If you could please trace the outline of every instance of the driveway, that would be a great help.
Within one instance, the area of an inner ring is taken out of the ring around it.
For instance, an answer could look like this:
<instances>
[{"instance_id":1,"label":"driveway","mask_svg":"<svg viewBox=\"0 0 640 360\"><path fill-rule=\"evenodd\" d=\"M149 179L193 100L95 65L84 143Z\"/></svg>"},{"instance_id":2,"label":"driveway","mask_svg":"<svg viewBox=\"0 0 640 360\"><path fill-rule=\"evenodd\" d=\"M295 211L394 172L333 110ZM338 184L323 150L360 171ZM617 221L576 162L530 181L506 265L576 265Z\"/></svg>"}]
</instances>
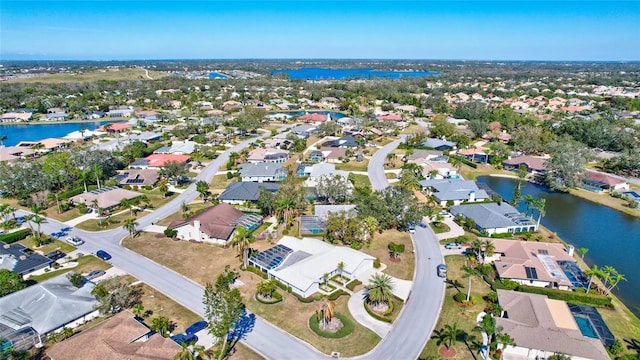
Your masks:
<instances>
[{"instance_id":1,"label":"driveway","mask_svg":"<svg viewBox=\"0 0 640 360\"><path fill-rule=\"evenodd\" d=\"M448 232L442 233L436 235L437 239L440 240L456 238L465 234L464 229L457 224L452 217L447 217L449 218L444 218L443 223L447 225L450 229Z\"/></svg>"}]
</instances>

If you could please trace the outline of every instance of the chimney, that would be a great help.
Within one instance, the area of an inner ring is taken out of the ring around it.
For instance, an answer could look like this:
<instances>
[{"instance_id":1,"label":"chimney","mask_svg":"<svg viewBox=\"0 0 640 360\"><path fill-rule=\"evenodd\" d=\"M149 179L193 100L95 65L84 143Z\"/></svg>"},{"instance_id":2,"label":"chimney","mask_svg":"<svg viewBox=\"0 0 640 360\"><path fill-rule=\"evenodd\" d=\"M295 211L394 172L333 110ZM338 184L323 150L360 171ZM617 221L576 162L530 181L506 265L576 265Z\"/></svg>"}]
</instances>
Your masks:
<instances>
[{"instance_id":1,"label":"chimney","mask_svg":"<svg viewBox=\"0 0 640 360\"><path fill-rule=\"evenodd\" d=\"M569 256L573 256L574 250L574 246L572 245L568 245L567 250L567 252Z\"/></svg>"},{"instance_id":2,"label":"chimney","mask_svg":"<svg viewBox=\"0 0 640 360\"><path fill-rule=\"evenodd\" d=\"M475 202L476 198L476 195L475 190L471 190L469 193L469 202Z\"/></svg>"},{"instance_id":3,"label":"chimney","mask_svg":"<svg viewBox=\"0 0 640 360\"><path fill-rule=\"evenodd\" d=\"M195 240L201 241L202 239L201 233L200 230L201 223L200 220L194 220L194 224L195 234L196 239Z\"/></svg>"}]
</instances>

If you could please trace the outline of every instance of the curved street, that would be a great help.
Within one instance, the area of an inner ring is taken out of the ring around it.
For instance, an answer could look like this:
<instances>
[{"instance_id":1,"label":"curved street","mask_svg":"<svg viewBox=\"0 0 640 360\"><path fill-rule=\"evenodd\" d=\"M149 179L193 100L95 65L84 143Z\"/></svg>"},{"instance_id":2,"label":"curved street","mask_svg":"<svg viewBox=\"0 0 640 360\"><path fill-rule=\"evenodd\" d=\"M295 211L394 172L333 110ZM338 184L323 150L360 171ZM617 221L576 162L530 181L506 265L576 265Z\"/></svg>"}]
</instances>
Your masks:
<instances>
[{"instance_id":1,"label":"curved street","mask_svg":"<svg viewBox=\"0 0 640 360\"><path fill-rule=\"evenodd\" d=\"M444 294L444 281L436 275L436 266L444 261L434 233L428 228L418 227L412 237L417 257L413 289L401 313L388 335L369 353L355 358L388 359L414 359L418 357L428 339L438 318ZM121 246L121 240L129 234L121 228L100 232L89 232L73 228L68 230L66 225L50 218L42 226L42 231L50 234L62 231L82 238L86 242L78 248L85 252L95 253L99 248L109 252L113 257L110 262L189 309L204 317L204 307L202 303L204 288L191 280L167 268ZM242 342L266 358L273 359L325 359L330 357L321 353L307 343L285 332L257 316L253 328L245 337ZM194 186L196 181L203 180L209 183L218 169L226 163L231 152L238 152L256 140L252 139L241 142L226 151L208 165L195 179L194 183L188 189L171 201L148 215L137 220L139 228L143 228L178 211L183 201L187 203L199 196ZM384 188L389 185L384 175L383 166L386 155L398 146L401 140L397 140L380 149L371 159L368 169L373 187L377 190ZM25 211L20 211L16 214L25 215Z\"/></svg>"}]
</instances>

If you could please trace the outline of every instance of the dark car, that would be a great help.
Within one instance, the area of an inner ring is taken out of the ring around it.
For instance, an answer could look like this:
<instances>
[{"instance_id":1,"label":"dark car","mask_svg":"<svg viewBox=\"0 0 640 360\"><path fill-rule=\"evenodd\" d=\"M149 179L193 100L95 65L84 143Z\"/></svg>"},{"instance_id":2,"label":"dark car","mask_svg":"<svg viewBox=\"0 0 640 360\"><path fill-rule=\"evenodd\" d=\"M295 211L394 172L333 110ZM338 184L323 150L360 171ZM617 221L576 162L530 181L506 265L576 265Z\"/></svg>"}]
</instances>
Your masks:
<instances>
[{"instance_id":1,"label":"dark car","mask_svg":"<svg viewBox=\"0 0 640 360\"><path fill-rule=\"evenodd\" d=\"M65 257L66 255L65 253L60 251L61 250L56 250L52 252L51 252L46 255L46 257L54 261Z\"/></svg>"},{"instance_id":2,"label":"dark car","mask_svg":"<svg viewBox=\"0 0 640 360\"><path fill-rule=\"evenodd\" d=\"M198 337L194 334L177 334L175 335L170 337L171 339L180 345L185 344L190 344L194 343L198 341Z\"/></svg>"},{"instance_id":3,"label":"dark car","mask_svg":"<svg viewBox=\"0 0 640 360\"><path fill-rule=\"evenodd\" d=\"M185 331L186 334L194 334L206 328L208 324L206 321L198 321L188 327Z\"/></svg>"},{"instance_id":4,"label":"dark car","mask_svg":"<svg viewBox=\"0 0 640 360\"><path fill-rule=\"evenodd\" d=\"M84 277L88 280L89 280L105 275L105 271L103 270L93 270L86 276Z\"/></svg>"},{"instance_id":5,"label":"dark car","mask_svg":"<svg viewBox=\"0 0 640 360\"><path fill-rule=\"evenodd\" d=\"M101 259L107 261L111 259L113 257L105 251L103 250L99 250L96 252L96 256Z\"/></svg>"}]
</instances>

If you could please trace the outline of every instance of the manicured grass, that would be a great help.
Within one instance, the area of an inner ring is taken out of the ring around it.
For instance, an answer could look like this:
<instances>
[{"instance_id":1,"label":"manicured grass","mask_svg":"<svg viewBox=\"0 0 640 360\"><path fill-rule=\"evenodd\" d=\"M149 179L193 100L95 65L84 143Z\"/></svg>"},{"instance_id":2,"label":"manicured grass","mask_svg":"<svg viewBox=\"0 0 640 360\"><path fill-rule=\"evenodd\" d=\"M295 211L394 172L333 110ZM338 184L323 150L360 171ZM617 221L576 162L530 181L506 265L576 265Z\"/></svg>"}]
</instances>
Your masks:
<instances>
[{"instance_id":1,"label":"manicured grass","mask_svg":"<svg viewBox=\"0 0 640 360\"><path fill-rule=\"evenodd\" d=\"M72 251L77 249L71 245L59 240L52 240L48 243L38 248L34 247L34 242L32 237L28 237L18 242L20 244L31 249L41 252L45 255L50 252L57 250L67 253Z\"/></svg>"},{"instance_id":2,"label":"manicured grass","mask_svg":"<svg viewBox=\"0 0 640 360\"><path fill-rule=\"evenodd\" d=\"M633 209L629 207L627 201L623 199L615 198L611 196L607 193L597 193L583 189L577 188L579 189L571 189L570 192L571 194L602 205L606 206L633 216L640 217L640 208Z\"/></svg>"},{"instance_id":3,"label":"manicured grass","mask_svg":"<svg viewBox=\"0 0 640 360\"><path fill-rule=\"evenodd\" d=\"M219 189L221 190L226 188L229 184L230 183L238 179L234 178L228 180L226 174L223 175L215 175L212 180L210 184L210 188L213 189ZM231 170L229 170L233 173L235 173L235 171Z\"/></svg>"},{"instance_id":4,"label":"manicured grass","mask_svg":"<svg viewBox=\"0 0 640 360\"><path fill-rule=\"evenodd\" d=\"M80 274L87 273L93 270L104 270L109 269L111 265L96 257L92 255L86 255L73 260L78 262L78 266L71 268L63 268L45 273L41 275L34 276L30 276L29 281L42 282L62 274L64 274L70 271L74 271Z\"/></svg>"},{"instance_id":5,"label":"manicured grass","mask_svg":"<svg viewBox=\"0 0 640 360\"><path fill-rule=\"evenodd\" d=\"M442 222L437 225L434 223L429 223L430 228L437 234L444 233L450 231L450 227L446 224Z\"/></svg>"},{"instance_id":6,"label":"manicured grass","mask_svg":"<svg viewBox=\"0 0 640 360\"><path fill-rule=\"evenodd\" d=\"M323 353L328 354L334 351L340 352L342 356L346 357L360 355L368 352L380 341L379 337L370 330L357 323L349 313L347 305L348 297L342 296L336 300L336 312L342 314L355 324L352 333L340 339L332 339L319 336L309 328L309 317L314 314L318 302L305 304L300 302L292 295L284 293L282 302L270 305L262 304L253 299L246 301L248 309L285 331L307 342ZM258 278L255 274L249 275ZM245 277L243 274L243 282Z\"/></svg>"},{"instance_id":7,"label":"manicured grass","mask_svg":"<svg viewBox=\"0 0 640 360\"><path fill-rule=\"evenodd\" d=\"M398 175L393 173L385 173L386 180L387 179L397 179Z\"/></svg>"},{"instance_id":8,"label":"manicured grass","mask_svg":"<svg viewBox=\"0 0 640 360\"><path fill-rule=\"evenodd\" d=\"M198 315L172 300L153 288L143 283L134 286L142 293L140 300L145 310L152 313L143 320L149 327L153 319L158 316L166 316L174 325L173 334L184 332L188 326L197 321L203 320Z\"/></svg>"},{"instance_id":9,"label":"manicured grass","mask_svg":"<svg viewBox=\"0 0 640 360\"><path fill-rule=\"evenodd\" d=\"M251 233L254 235L258 235L263 231L267 229L268 227L272 225L272 223L268 222L264 222L257 228Z\"/></svg>"},{"instance_id":10,"label":"manicured grass","mask_svg":"<svg viewBox=\"0 0 640 360\"><path fill-rule=\"evenodd\" d=\"M163 226L168 226L172 221L179 220L184 220L182 209L161 220L156 224ZM192 203L188 204L188 212L194 213L204 208L204 207L208 207L213 206L209 203L203 204L201 200L196 199Z\"/></svg>"},{"instance_id":11,"label":"manicured grass","mask_svg":"<svg viewBox=\"0 0 640 360\"><path fill-rule=\"evenodd\" d=\"M465 164L460 164L460 169L459 173L466 179L473 180L477 177L482 176L487 176L493 174L503 174L505 175L516 176L515 172L505 170L501 170L497 169L490 165L486 164L478 164L478 167L475 169Z\"/></svg>"},{"instance_id":12,"label":"manicured grass","mask_svg":"<svg viewBox=\"0 0 640 360\"><path fill-rule=\"evenodd\" d=\"M373 238L368 247L363 248L362 251L372 256L379 258L381 262L388 265L384 272L396 278L407 280L412 280L415 266L415 256L413 252L414 248L410 237L408 233L395 230L385 230L382 234L376 233ZM405 245L405 252L399 256L400 262L395 262L390 261L388 245L391 242Z\"/></svg>"},{"instance_id":13,"label":"manicured grass","mask_svg":"<svg viewBox=\"0 0 640 360\"><path fill-rule=\"evenodd\" d=\"M482 297L486 295L491 291L488 285L482 280L476 277L471 277L471 292L478 300L477 304L469 306L462 306L458 304L453 300L453 296L459 291L452 286L447 284L444 303L435 330L442 329L445 325L450 324L457 323L459 329L467 334L467 339L465 342L461 336L454 347L458 354L452 359L473 359L480 358L477 354L477 343L482 341L480 333L473 328L476 326L476 316L482 311L486 305ZM451 255L445 257L447 268L447 277L448 281L457 281L461 285L458 285L461 291L466 293L467 289L468 279L462 277L463 273L461 269L465 259L462 255ZM441 358L438 354L439 345L438 347L435 339L430 339L420 355L420 358Z\"/></svg>"},{"instance_id":14,"label":"manicured grass","mask_svg":"<svg viewBox=\"0 0 640 360\"><path fill-rule=\"evenodd\" d=\"M145 72L143 69L131 68L121 68L123 69L91 70L82 72L59 74L48 74L29 78L11 79L6 82L11 83L57 83L80 82L94 82L98 80L150 80L145 76ZM169 75L167 73L157 71L149 70L149 76L155 79L163 78Z\"/></svg>"},{"instance_id":15,"label":"manicured grass","mask_svg":"<svg viewBox=\"0 0 640 360\"><path fill-rule=\"evenodd\" d=\"M354 180L354 186L357 187L362 187L371 188L371 183L369 177L366 175L352 174L350 175Z\"/></svg>"},{"instance_id":16,"label":"manicured grass","mask_svg":"<svg viewBox=\"0 0 640 360\"><path fill-rule=\"evenodd\" d=\"M46 212L48 217L52 218L61 222L65 222L76 218L80 216L85 215L79 212L77 208L71 208L68 210L64 212L60 213L58 213L55 204L54 206L49 208Z\"/></svg>"},{"instance_id":17,"label":"manicured grass","mask_svg":"<svg viewBox=\"0 0 640 360\"><path fill-rule=\"evenodd\" d=\"M357 162L354 160L349 161L348 163L344 163L336 164L336 170L353 171L362 171L367 172L368 168L369 159L365 159L361 162Z\"/></svg>"},{"instance_id":18,"label":"manicured grass","mask_svg":"<svg viewBox=\"0 0 640 360\"><path fill-rule=\"evenodd\" d=\"M76 225L76 227L84 230L91 231L101 231L113 229L118 228L123 226L125 220L131 218L139 219L149 214L149 212L145 211L141 211L137 212L135 216L131 217L130 211L126 210L126 211L120 214L116 215L110 217L108 225L104 218L103 220L102 227L97 219L90 219Z\"/></svg>"}]
</instances>

